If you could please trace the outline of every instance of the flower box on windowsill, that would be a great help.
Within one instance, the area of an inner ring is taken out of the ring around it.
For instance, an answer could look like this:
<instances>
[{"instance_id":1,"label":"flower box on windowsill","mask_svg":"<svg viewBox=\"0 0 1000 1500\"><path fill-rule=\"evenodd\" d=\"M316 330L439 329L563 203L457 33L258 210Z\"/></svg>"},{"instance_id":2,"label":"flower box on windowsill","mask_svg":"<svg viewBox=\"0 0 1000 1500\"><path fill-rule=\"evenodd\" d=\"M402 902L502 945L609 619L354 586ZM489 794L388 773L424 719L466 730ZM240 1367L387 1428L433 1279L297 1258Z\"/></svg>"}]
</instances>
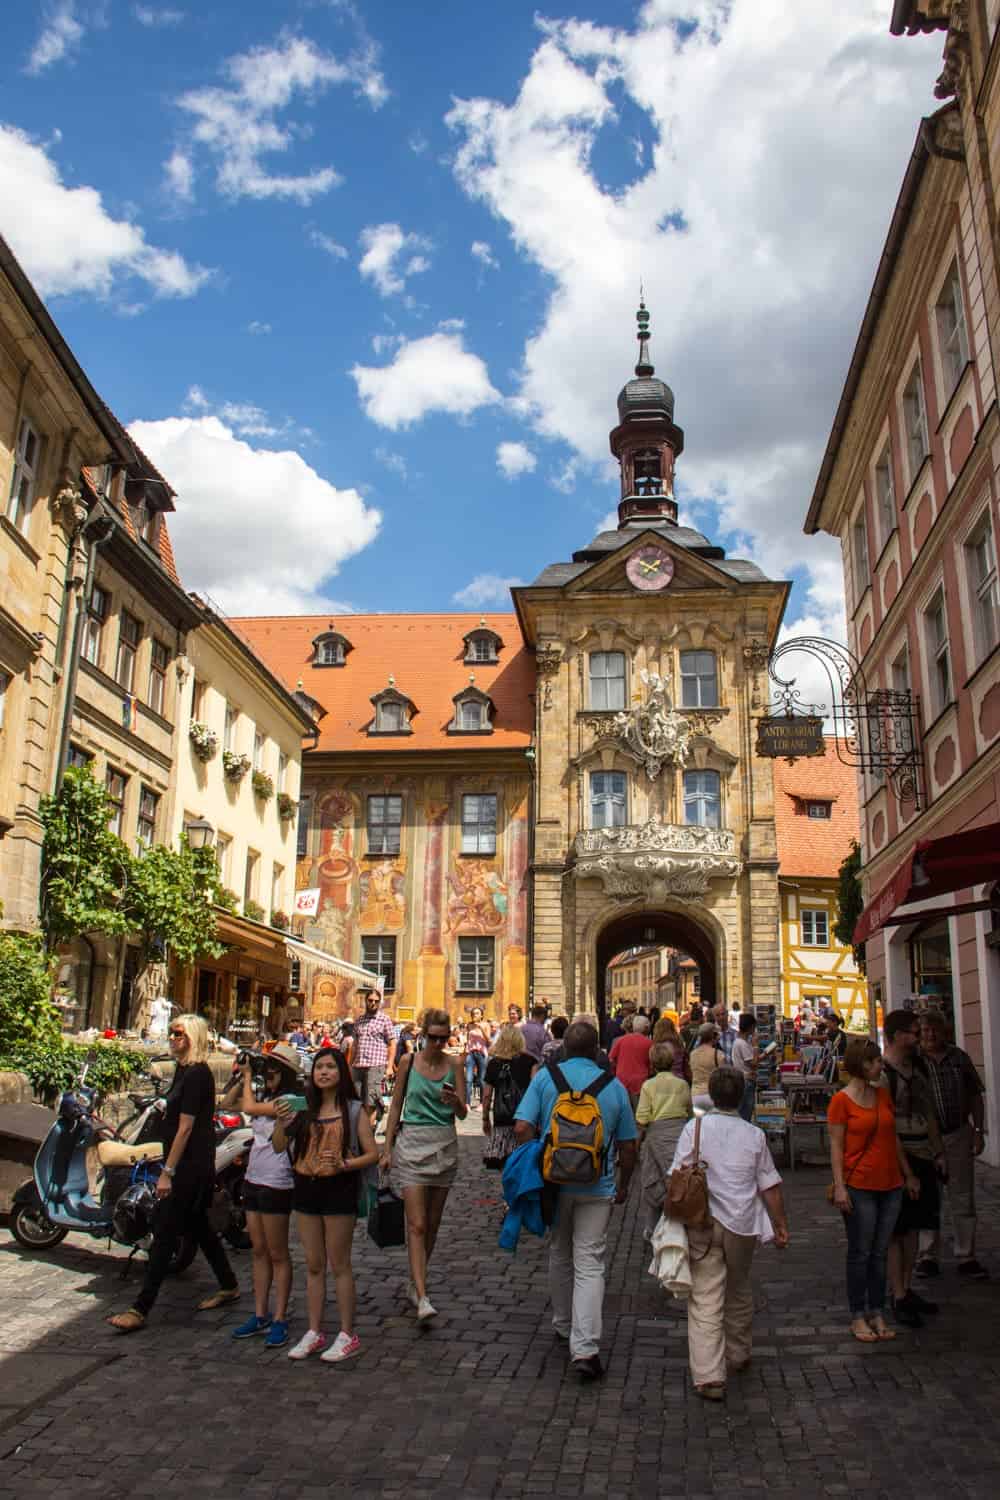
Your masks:
<instances>
[{"instance_id":1,"label":"flower box on windowsill","mask_svg":"<svg viewBox=\"0 0 1000 1500\"><path fill-rule=\"evenodd\" d=\"M189 737L195 754L202 762L208 762L214 758L218 750L218 735L204 724L193 721L189 727Z\"/></svg>"},{"instance_id":2,"label":"flower box on windowsill","mask_svg":"<svg viewBox=\"0 0 1000 1500\"><path fill-rule=\"evenodd\" d=\"M244 901L244 916L248 919L257 922L264 922L266 919L266 914L264 908L258 903L252 900Z\"/></svg>"},{"instance_id":3,"label":"flower box on windowsill","mask_svg":"<svg viewBox=\"0 0 1000 1500\"><path fill-rule=\"evenodd\" d=\"M274 794L274 786L273 779L266 773L259 771L254 771L252 777L252 785L255 796L260 800L265 802L269 801Z\"/></svg>"},{"instance_id":4,"label":"flower box on windowsill","mask_svg":"<svg viewBox=\"0 0 1000 1500\"><path fill-rule=\"evenodd\" d=\"M223 763L224 773L227 779L233 782L240 782L251 768L251 760L247 755L223 750Z\"/></svg>"},{"instance_id":5,"label":"flower box on windowsill","mask_svg":"<svg viewBox=\"0 0 1000 1500\"><path fill-rule=\"evenodd\" d=\"M287 913L280 910L276 910L271 912L271 926L276 929L282 931L287 931L290 926L290 919Z\"/></svg>"},{"instance_id":6,"label":"flower box on windowsill","mask_svg":"<svg viewBox=\"0 0 1000 1500\"><path fill-rule=\"evenodd\" d=\"M280 818L284 821L290 821L296 816L299 804L288 793L278 793L277 805Z\"/></svg>"}]
</instances>

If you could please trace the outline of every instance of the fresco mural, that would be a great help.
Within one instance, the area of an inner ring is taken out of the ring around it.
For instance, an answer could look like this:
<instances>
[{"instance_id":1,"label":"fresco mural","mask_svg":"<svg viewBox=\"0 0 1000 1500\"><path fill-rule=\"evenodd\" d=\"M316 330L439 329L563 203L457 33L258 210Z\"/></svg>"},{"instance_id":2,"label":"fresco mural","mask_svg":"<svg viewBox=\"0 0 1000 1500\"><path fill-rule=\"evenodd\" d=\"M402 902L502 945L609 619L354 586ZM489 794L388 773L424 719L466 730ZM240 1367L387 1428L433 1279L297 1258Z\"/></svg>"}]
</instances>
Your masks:
<instances>
[{"instance_id":1,"label":"fresco mural","mask_svg":"<svg viewBox=\"0 0 1000 1500\"><path fill-rule=\"evenodd\" d=\"M446 928L450 933L479 934L491 934L503 927L506 917L508 896L506 884L496 868L494 861L483 859L455 859L448 874L449 894L447 904Z\"/></svg>"},{"instance_id":2,"label":"fresco mural","mask_svg":"<svg viewBox=\"0 0 1000 1500\"><path fill-rule=\"evenodd\" d=\"M406 914L405 886L407 861L405 854L391 858L386 858L362 869L359 881L361 905L360 930L366 933L400 930L404 925Z\"/></svg>"},{"instance_id":3,"label":"fresco mural","mask_svg":"<svg viewBox=\"0 0 1000 1500\"><path fill-rule=\"evenodd\" d=\"M309 1012L312 1019L331 1022L351 1016L353 1012L355 983L349 977L319 970L314 976L312 988L312 1004Z\"/></svg>"}]
</instances>

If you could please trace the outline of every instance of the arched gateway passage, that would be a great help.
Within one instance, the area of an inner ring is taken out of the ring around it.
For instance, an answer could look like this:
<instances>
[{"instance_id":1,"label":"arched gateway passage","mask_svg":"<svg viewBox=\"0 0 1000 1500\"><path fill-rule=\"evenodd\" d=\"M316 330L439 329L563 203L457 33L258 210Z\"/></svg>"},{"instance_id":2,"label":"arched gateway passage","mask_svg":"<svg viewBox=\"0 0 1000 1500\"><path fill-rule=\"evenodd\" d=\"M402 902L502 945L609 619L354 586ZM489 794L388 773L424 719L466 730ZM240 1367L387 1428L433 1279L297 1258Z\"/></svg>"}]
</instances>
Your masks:
<instances>
[{"instance_id":1,"label":"arched gateway passage","mask_svg":"<svg viewBox=\"0 0 1000 1500\"><path fill-rule=\"evenodd\" d=\"M650 946L670 946L686 952L698 963L701 979L700 992L703 1005L715 1004L717 986L715 949L710 937L700 926L677 913L640 911L622 915L603 928L597 939L595 980L598 1016L603 1026L607 1007L606 982L607 966L617 954L628 948Z\"/></svg>"}]
</instances>

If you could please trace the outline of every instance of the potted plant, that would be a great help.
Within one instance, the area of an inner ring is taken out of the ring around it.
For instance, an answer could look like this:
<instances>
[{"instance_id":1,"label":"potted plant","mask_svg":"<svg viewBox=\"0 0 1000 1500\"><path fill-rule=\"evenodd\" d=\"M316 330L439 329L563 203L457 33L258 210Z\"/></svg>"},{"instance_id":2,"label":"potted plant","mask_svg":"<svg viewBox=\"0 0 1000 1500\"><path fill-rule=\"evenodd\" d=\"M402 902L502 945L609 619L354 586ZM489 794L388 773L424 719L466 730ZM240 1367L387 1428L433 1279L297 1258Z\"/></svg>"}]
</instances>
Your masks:
<instances>
[{"instance_id":1,"label":"potted plant","mask_svg":"<svg viewBox=\"0 0 1000 1500\"><path fill-rule=\"evenodd\" d=\"M266 803L274 794L274 786L273 779L265 772L255 770L252 775L252 785L255 796Z\"/></svg>"},{"instance_id":2,"label":"potted plant","mask_svg":"<svg viewBox=\"0 0 1000 1500\"><path fill-rule=\"evenodd\" d=\"M283 931L288 931L290 924L290 919L287 913L280 910L276 910L271 912L271 926L276 929Z\"/></svg>"},{"instance_id":3,"label":"potted plant","mask_svg":"<svg viewBox=\"0 0 1000 1500\"><path fill-rule=\"evenodd\" d=\"M257 902L251 899L244 902L244 916L250 920L258 922L265 922L266 914L264 908Z\"/></svg>"},{"instance_id":4,"label":"potted plant","mask_svg":"<svg viewBox=\"0 0 1000 1500\"><path fill-rule=\"evenodd\" d=\"M298 802L293 799L289 794L283 792L278 794L277 804L280 818L284 821L289 821L296 816L298 809Z\"/></svg>"},{"instance_id":5,"label":"potted plant","mask_svg":"<svg viewBox=\"0 0 1000 1500\"><path fill-rule=\"evenodd\" d=\"M189 737L195 754L202 762L207 762L214 758L218 749L218 735L204 724L199 722L192 722L189 727Z\"/></svg>"},{"instance_id":6,"label":"potted plant","mask_svg":"<svg viewBox=\"0 0 1000 1500\"><path fill-rule=\"evenodd\" d=\"M230 888L222 886L216 887L215 904L231 912L235 912L239 903L239 899L237 893Z\"/></svg>"},{"instance_id":7,"label":"potted plant","mask_svg":"<svg viewBox=\"0 0 1000 1500\"><path fill-rule=\"evenodd\" d=\"M240 782L252 766L249 756L224 749L222 757L223 761L224 773L227 779L233 782Z\"/></svg>"}]
</instances>

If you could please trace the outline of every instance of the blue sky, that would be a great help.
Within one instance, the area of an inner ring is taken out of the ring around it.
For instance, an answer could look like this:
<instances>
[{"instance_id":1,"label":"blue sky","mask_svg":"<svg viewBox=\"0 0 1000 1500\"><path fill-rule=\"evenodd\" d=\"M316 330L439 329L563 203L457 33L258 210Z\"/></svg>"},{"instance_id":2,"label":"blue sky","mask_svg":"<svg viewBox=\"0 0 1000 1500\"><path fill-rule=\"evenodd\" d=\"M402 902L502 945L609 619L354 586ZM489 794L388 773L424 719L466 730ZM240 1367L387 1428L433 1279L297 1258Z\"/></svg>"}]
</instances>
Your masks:
<instances>
[{"instance_id":1,"label":"blue sky","mask_svg":"<svg viewBox=\"0 0 1000 1500\"><path fill-rule=\"evenodd\" d=\"M208 590L230 613L504 607L508 581L525 580L586 542L618 500L607 444L617 390L631 372L637 283L645 281L657 371L672 384L688 444L677 474L683 513L725 546L796 582L788 620L830 633L842 629L839 556L832 543L802 538L801 525L880 248L921 114L931 113L941 39L891 39L888 0L789 7L786 0L655 0L546 6L443 0L417 7L392 0L167 0L24 0L7 13L0 122L0 224L95 384L180 492L172 530L186 586Z\"/></svg>"}]
</instances>

